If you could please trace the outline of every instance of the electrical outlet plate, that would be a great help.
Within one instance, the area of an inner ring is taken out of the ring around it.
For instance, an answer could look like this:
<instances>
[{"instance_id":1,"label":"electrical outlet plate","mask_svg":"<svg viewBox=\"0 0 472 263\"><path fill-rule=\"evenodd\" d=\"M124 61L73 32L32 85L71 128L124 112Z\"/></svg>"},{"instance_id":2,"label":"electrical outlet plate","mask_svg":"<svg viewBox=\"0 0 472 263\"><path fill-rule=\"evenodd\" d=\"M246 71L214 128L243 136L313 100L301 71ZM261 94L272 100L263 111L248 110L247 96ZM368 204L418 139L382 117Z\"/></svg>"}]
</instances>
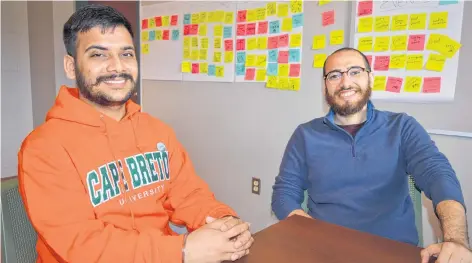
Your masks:
<instances>
[{"instance_id":1,"label":"electrical outlet plate","mask_svg":"<svg viewBox=\"0 0 472 263\"><path fill-rule=\"evenodd\" d=\"M251 184L252 189L252 193L255 194L260 195L261 184L261 180L258 178L253 177L252 180L252 186Z\"/></svg>"}]
</instances>

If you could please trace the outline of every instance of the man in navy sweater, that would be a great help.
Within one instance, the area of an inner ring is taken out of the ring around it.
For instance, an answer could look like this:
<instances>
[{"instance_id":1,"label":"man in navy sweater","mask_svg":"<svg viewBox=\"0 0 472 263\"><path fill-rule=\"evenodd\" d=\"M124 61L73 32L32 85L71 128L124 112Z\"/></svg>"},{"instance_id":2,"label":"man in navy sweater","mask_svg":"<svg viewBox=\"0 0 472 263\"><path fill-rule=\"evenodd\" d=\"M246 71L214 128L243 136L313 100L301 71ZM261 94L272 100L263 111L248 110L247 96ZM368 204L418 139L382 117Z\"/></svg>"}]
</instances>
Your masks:
<instances>
[{"instance_id":1,"label":"man in navy sweater","mask_svg":"<svg viewBox=\"0 0 472 263\"><path fill-rule=\"evenodd\" d=\"M398 241L418 245L418 236L415 224L413 203L409 195L408 175L412 175L417 185L432 201L443 230L444 242L427 247L421 253L423 262L428 262L430 257L438 257L439 262L472 262L472 253L469 248L464 200L459 182L447 158L440 152L423 127L412 117L406 114L376 110L370 100L373 77L367 58L360 51L350 48L343 48L336 51L327 58L323 70L326 100L330 107L330 111L324 118L318 118L298 126L289 141L273 189L272 208L278 218L283 219L292 215L300 215L326 221ZM308 190L308 214L301 209L305 189Z\"/></svg>"}]
</instances>

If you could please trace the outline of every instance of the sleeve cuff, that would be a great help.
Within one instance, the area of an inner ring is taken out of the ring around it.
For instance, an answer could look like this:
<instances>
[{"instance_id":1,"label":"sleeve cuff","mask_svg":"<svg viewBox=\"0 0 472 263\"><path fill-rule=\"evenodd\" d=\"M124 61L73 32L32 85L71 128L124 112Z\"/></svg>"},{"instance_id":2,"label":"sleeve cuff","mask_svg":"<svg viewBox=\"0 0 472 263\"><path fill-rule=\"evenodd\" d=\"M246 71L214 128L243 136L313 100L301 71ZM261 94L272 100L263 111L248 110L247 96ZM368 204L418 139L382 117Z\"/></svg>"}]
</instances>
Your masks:
<instances>
[{"instance_id":1,"label":"sleeve cuff","mask_svg":"<svg viewBox=\"0 0 472 263\"><path fill-rule=\"evenodd\" d=\"M235 211L228 207L224 208L219 208L212 211L207 215L217 219L222 218L226 216L230 216L237 217L239 218Z\"/></svg>"},{"instance_id":2,"label":"sleeve cuff","mask_svg":"<svg viewBox=\"0 0 472 263\"><path fill-rule=\"evenodd\" d=\"M436 208L439 203L446 200L451 200L459 202L464 208L465 211L467 212L462 192L460 186L452 183L448 181L437 181L434 185L431 190L431 198L433 203L434 211L436 211Z\"/></svg>"}]
</instances>

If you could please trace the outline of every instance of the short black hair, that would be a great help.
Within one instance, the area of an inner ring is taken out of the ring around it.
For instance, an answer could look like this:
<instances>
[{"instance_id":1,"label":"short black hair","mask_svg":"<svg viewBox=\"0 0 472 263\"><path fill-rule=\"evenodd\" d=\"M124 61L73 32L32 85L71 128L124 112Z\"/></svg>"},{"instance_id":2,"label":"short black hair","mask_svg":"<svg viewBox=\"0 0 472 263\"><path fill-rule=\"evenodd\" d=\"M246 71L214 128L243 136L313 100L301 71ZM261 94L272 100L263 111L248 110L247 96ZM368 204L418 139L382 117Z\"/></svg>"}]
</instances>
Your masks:
<instances>
[{"instance_id":1,"label":"short black hair","mask_svg":"<svg viewBox=\"0 0 472 263\"><path fill-rule=\"evenodd\" d=\"M323 78L326 74L326 64L328 60L329 57L337 53L344 51L352 51L356 52L361 55L364 61L366 71L371 72L371 65L370 65L366 55L357 49L349 47L343 47L333 52L333 53L329 55L327 59L325 60L323 68Z\"/></svg>"},{"instance_id":2,"label":"short black hair","mask_svg":"<svg viewBox=\"0 0 472 263\"><path fill-rule=\"evenodd\" d=\"M124 15L119 12L115 9L109 6L95 4L91 4L82 7L75 12L64 25L63 30L63 39L67 54L74 57L76 54L76 45L78 33L86 32L95 27L100 27L104 33L108 29L113 29L118 26L124 26L133 38L134 36L131 25Z\"/></svg>"}]
</instances>

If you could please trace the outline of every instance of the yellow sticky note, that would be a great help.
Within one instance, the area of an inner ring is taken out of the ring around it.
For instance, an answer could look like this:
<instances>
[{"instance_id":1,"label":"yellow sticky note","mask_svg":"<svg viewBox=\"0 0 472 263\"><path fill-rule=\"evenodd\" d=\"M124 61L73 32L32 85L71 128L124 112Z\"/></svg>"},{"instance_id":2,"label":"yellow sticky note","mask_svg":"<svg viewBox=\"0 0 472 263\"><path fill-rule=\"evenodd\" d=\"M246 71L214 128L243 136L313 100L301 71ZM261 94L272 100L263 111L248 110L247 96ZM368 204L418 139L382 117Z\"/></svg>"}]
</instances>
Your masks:
<instances>
[{"instance_id":1,"label":"yellow sticky note","mask_svg":"<svg viewBox=\"0 0 472 263\"><path fill-rule=\"evenodd\" d=\"M149 44L145 43L146 44L142 44L142 53L144 54L148 54L149 52Z\"/></svg>"},{"instance_id":2,"label":"yellow sticky note","mask_svg":"<svg viewBox=\"0 0 472 263\"><path fill-rule=\"evenodd\" d=\"M288 90L290 89L290 85L289 78L287 77L279 77L278 80L278 88L284 90Z\"/></svg>"},{"instance_id":3,"label":"yellow sticky note","mask_svg":"<svg viewBox=\"0 0 472 263\"><path fill-rule=\"evenodd\" d=\"M166 27L170 25L170 20L169 16L163 16L162 19L162 26Z\"/></svg>"},{"instance_id":4,"label":"yellow sticky note","mask_svg":"<svg viewBox=\"0 0 472 263\"><path fill-rule=\"evenodd\" d=\"M358 28L357 32L361 33L368 32L372 32L373 22L373 18L371 17L361 17L363 18L359 18L358 23Z\"/></svg>"},{"instance_id":5,"label":"yellow sticky note","mask_svg":"<svg viewBox=\"0 0 472 263\"><path fill-rule=\"evenodd\" d=\"M420 77L407 76L405 79L405 83L404 90L406 92L416 92L416 93L420 92L421 88L421 86L422 78Z\"/></svg>"},{"instance_id":6,"label":"yellow sticky note","mask_svg":"<svg viewBox=\"0 0 472 263\"><path fill-rule=\"evenodd\" d=\"M246 21L249 22L257 21L257 10L255 9L248 9L247 12L246 17Z\"/></svg>"},{"instance_id":7,"label":"yellow sticky note","mask_svg":"<svg viewBox=\"0 0 472 263\"><path fill-rule=\"evenodd\" d=\"M292 31L292 18L290 17L286 18L285 17L282 21L282 31L284 32L288 32Z\"/></svg>"},{"instance_id":8,"label":"yellow sticky note","mask_svg":"<svg viewBox=\"0 0 472 263\"><path fill-rule=\"evenodd\" d=\"M213 11L209 12L207 14L207 22L211 23L215 22L215 12Z\"/></svg>"},{"instance_id":9,"label":"yellow sticky note","mask_svg":"<svg viewBox=\"0 0 472 263\"><path fill-rule=\"evenodd\" d=\"M192 72L191 71L191 62L185 61L186 62L182 62L181 67L181 72L186 73Z\"/></svg>"},{"instance_id":10,"label":"yellow sticky note","mask_svg":"<svg viewBox=\"0 0 472 263\"><path fill-rule=\"evenodd\" d=\"M280 17L284 17L288 16L289 9L289 5L287 4L282 3L278 3L277 6L277 16Z\"/></svg>"},{"instance_id":11,"label":"yellow sticky note","mask_svg":"<svg viewBox=\"0 0 472 263\"><path fill-rule=\"evenodd\" d=\"M265 68L267 64L267 55L257 55L256 67Z\"/></svg>"},{"instance_id":12,"label":"yellow sticky note","mask_svg":"<svg viewBox=\"0 0 472 263\"><path fill-rule=\"evenodd\" d=\"M202 73L208 73L208 63L206 62L202 62L201 64L200 62L199 68L199 72Z\"/></svg>"},{"instance_id":13,"label":"yellow sticky note","mask_svg":"<svg viewBox=\"0 0 472 263\"><path fill-rule=\"evenodd\" d=\"M275 2L269 2L271 3L267 3L266 7L267 15L268 16L272 16L277 14L277 3Z\"/></svg>"},{"instance_id":14,"label":"yellow sticky note","mask_svg":"<svg viewBox=\"0 0 472 263\"><path fill-rule=\"evenodd\" d=\"M374 31L377 32L385 32L389 30L390 28L390 16L378 16L376 17L375 18L375 22Z\"/></svg>"},{"instance_id":15,"label":"yellow sticky note","mask_svg":"<svg viewBox=\"0 0 472 263\"><path fill-rule=\"evenodd\" d=\"M216 66L215 69L215 73L216 77L224 77L224 66L220 65L222 66Z\"/></svg>"},{"instance_id":16,"label":"yellow sticky note","mask_svg":"<svg viewBox=\"0 0 472 263\"><path fill-rule=\"evenodd\" d=\"M197 22L202 23L206 23L207 21L208 16L207 12L200 12L199 15L199 21Z\"/></svg>"},{"instance_id":17,"label":"yellow sticky note","mask_svg":"<svg viewBox=\"0 0 472 263\"><path fill-rule=\"evenodd\" d=\"M208 48L208 43L209 41L207 37L203 37L205 38L200 38L200 44L201 48L209 49Z\"/></svg>"},{"instance_id":18,"label":"yellow sticky note","mask_svg":"<svg viewBox=\"0 0 472 263\"><path fill-rule=\"evenodd\" d=\"M196 37L192 37L191 41L192 43L192 47L198 47L198 37L194 36Z\"/></svg>"},{"instance_id":19,"label":"yellow sticky note","mask_svg":"<svg viewBox=\"0 0 472 263\"><path fill-rule=\"evenodd\" d=\"M361 52L372 51L373 43L373 38L372 36L368 36L366 37L360 37L358 40L358 50L363 51Z\"/></svg>"},{"instance_id":20,"label":"yellow sticky note","mask_svg":"<svg viewBox=\"0 0 472 263\"><path fill-rule=\"evenodd\" d=\"M324 49L326 46L326 36L324 35L317 35L313 37L313 42L312 49L316 50L320 49Z\"/></svg>"},{"instance_id":21,"label":"yellow sticky note","mask_svg":"<svg viewBox=\"0 0 472 263\"><path fill-rule=\"evenodd\" d=\"M213 62L221 62L222 53L218 51L215 51L214 54L213 58Z\"/></svg>"},{"instance_id":22,"label":"yellow sticky note","mask_svg":"<svg viewBox=\"0 0 472 263\"><path fill-rule=\"evenodd\" d=\"M191 23L194 24L198 24L199 22L199 13L194 13L192 14L191 15Z\"/></svg>"},{"instance_id":23,"label":"yellow sticky note","mask_svg":"<svg viewBox=\"0 0 472 263\"><path fill-rule=\"evenodd\" d=\"M214 22L224 22L225 16L225 11L223 10L216 10L218 11L214 11Z\"/></svg>"},{"instance_id":24,"label":"yellow sticky note","mask_svg":"<svg viewBox=\"0 0 472 263\"><path fill-rule=\"evenodd\" d=\"M234 21L234 12L226 12L225 14L224 23L227 24L232 24Z\"/></svg>"},{"instance_id":25,"label":"yellow sticky note","mask_svg":"<svg viewBox=\"0 0 472 263\"><path fill-rule=\"evenodd\" d=\"M223 26L221 25L214 25L214 36L222 36L223 34Z\"/></svg>"},{"instance_id":26,"label":"yellow sticky note","mask_svg":"<svg viewBox=\"0 0 472 263\"><path fill-rule=\"evenodd\" d=\"M199 36L206 36L207 34L207 25L205 24L200 24L199 27L198 32Z\"/></svg>"},{"instance_id":27,"label":"yellow sticky note","mask_svg":"<svg viewBox=\"0 0 472 263\"><path fill-rule=\"evenodd\" d=\"M266 18L266 8L264 7L260 7L262 8L257 8L256 10L256 14L257 20L265 20Z\"/></svg>"},{"instance_id":28,"label":"yellow sticky note","mask_svg":"<svg viewBox=\"0 0 472 263\"><path fill-rule=\"evenodd\" d=\"M251 37L253 38L248 38L246 39L247 43L246 42L247 48L247 50L253 50L257 49L257 38L255 37Z\"/></svg>"},{"instance_id":29,"label":"yellow sticky note","mask_svg":"<svg viewBox=\"0 0 472 263\"><path fill-rule=\"evenodd\" d=\"M386 81L387 77L385 76L375 76L374 80L373 89L375 91L385 91L386 87Z\"/></svg>"},{"instance_id":30,"label":"yellow sticky note","mask_svg":"<svg viewBox=\"0 0 472 263\"><path fill-rule=\"evenodd\" d=\"M344 42L344 30L334 30L330 32L330 45L342 45Z\"/></svg>"},{"instance_id":31,"label":"yellow sticky note","mask_svg":"<svg viewBox=\"0 0 472 263\"><path fill-rule=\"evenodd\" d=\"M234 58L233 51L225 51L224 60L225 63L229 63L233 62L233 56Z\"/></svg>"},{"instance_id":32,"label":"yellow sticky note","mask_svg":"<svg viewBox=\"0 0 472 263\"><path fill-rule=\"evenodd\" d=\"M302 0L290 0L290 9L292 13L301 13L302 11L302 7L303 3Z\"/></svg>"},{"instance_id":33,"label":"yellow sticky note","mask_svg":"<svg viewBox=\"0 0 472 263\"><path fill-rule=\"evenodd\" d=\"M326 4L331 2L333 0L319 0L319 6L322 6Z\"/></svg>"},{"instance_id":34,"label":"yellow sticky note","mask_svg":"<svg viewBox=\"0 0 472 263\"><path fill-rule=\"evenodd\" d=\"M391 50L394 51L406 51L407 49L407 42L408 36L406 35L399 35L395 36L392 36L391 41Z\"/></svg>"},{"instance_id":35,"label":"yellow sticky note","mask_svg":"<svg viewBox=\"0 0 472 263\"><path fill-rule=\"evenodd\" d=\"M218 37L214 38L214 48L217 49L221 48L222 42L222 41L221 37Z\"/></svg>"},{"instance_id":36,"label":"yellow sticky note","mask_svg":"<svg viewBox=\"0 0 472 263\"><path fill-rule=\"evenodd\" d=\"M435 29L446 29L448 25L448 12L433 12L430 14L429 27L430 30Z\"/></svg>"},{"instance_id":37,"label":"yellow sticky note","mask_svg":"<svg viewBox=\"0 0 472 263\"><path fill-rule=\"evenodd\" d=\"M199 52L199 60L207 60L207 49L200 49Z\"/></svg>"},{"instance_id":38,"label":"yellow sticky note","mask_svg":"<svg viewBox=\"0 0 472 263\"><path fill-rule=\"evenodd\" d=\"M401 69L405 68L406 61L407 57L405 54L393 54L395 55L391 55L390 59L389 68L392 69Z\"/></svg>"},{"instance_id":39,"label":"yellow sticky note","mask_svg":"<svg viewBox=\"0 0 472 263\"><path fill-rule=\"evenodd\" d=\"M277 88L278 86L278 77L276 76L267 76L267 80L266 85L267 88Z\"/></svg>"},{"instance_id":40,"label":"yellow sticky note","mask_svg":"<svg viewBox=\"0 0 472 263\"><path fill-rule=\"evenodd\" d=\"M392 17L392 21L391 30L394 31L402 31L407 29L408 21L408 15L406 14L402 14L400 15L396 15Z\"/></svg>"},{"instance_id":41,"label":"yellow sticky note","mask_svg":"<svg viewBox=\"0 0 472 263\"><path fill-rule=\"evenodd\" d=\"M256 66L256 55L252 54L248 54L246 57L246 61L245 65L248 67L252 67Z\"/></svg>"},{"instance_id":42,"label":"yellow sticky note","mask_svg":"<svg viewBox=\"0 0 472 263\"><path fill-rule=\"evenodd\" d=\"M184 48L183 53L183 58L186 59L191 59L190 49L188 48Z\"/></svg>"},{"instance_id":43,"label":"yellow sticky note","mask_svg":"<svg viewBox=\"0 0 472 263\"><path fill-rule=\"evenodd\" d=\"M426 20L427 14L425 13L422 13L418 14L412 14L410 15L409 24L409 30L424 30L426 27Z\"/></svg>"},{"instance_id":44,"label":"yellow sticky note","mask_svg":"<svg viewBox=\"0 0 472 263\"><path fill-rule=\"evenodd\" d=\"M289 44L290 47L301 47L302 38L302 34L301 33L297 33L295 34L291 34Z\"/></svg>"},{"instance_id":45,"label":"yellow sticky note","mask_svg":"<svg viewBox=\"0 0 472 263\"><path fill-rule=\"evenodd\" d=\"M149 39L149 31L143 31L141 37L142 35L142 41L148 41Z\"/></svg>"},{"instance_id":46,"label":"yellow sticky note","mask_svg":"<svg viewBox=\"0 0 472 263\"><path fill-rule=\"evenodd\" d=\"M313 66L315 68L323 68L325 60L326 60L327 56L326 54L316 54L314 55Z\"/></svg>"},{"instance_id":47,"label":"yellow sticky note","mask_svg":"<svg viewBox=\"0 0 472 263\"><path fill-rule=\"evenodd\" d=\"M381 52L390 50L389 49L390 41L390 37L388 36L383 36L381 37L375 37L374 47L374 51L377 52Z\"/></svg>"},{"instance_id":48,"label":"yellow sticky note","mask_svg":"<svg viewBox=\"0 0 472 263\"><path fill-rule=\"evenodd\" d=\"M266 36L262 36L264 37L258 37L257 44L259 50L263 50L267 49L267 44L268 40Z\"/></svg>"},{"instance_id":49,"label":"yellow sticky note","mask_svg":"<svg viewBox=\"0 0 472 263\"><path fill-rule=\"evenodd\" d=\"M278 76L285 77L287 77L289 74L289 64L279 64L278 67Z\"/></svg>"},{"instance_id":50,"label":"yellow sticky note","mask_svg":"<svg viewBox=\"0 0 472 263\"><path fill-rule=\"evenodd\" d=\"M185 36L183 40L183 44L184 48L190 48L191 46L191 37L187 36Z\"/></svg>"},{"instance_id":51,"label":"yellow sticky note","mask_svg":"<svg viewBox=\"0 0 472 263\"><path fill-rule=\"evenodd\" d=\"M300 90L300 78L296 77L293 77L289 78L289 81L290 89L296 91Z\"/></svg>"},{"instance_id":52,"label":"yellow sticky note","mask_svg":"<svg viewBox=\"0 0 472 263\"><path fill-rule=\"evenodd\" d=\"M421 70L423 67L423 54L410 54L412 55L407 55L406 68L408 70Z\"/></svg>"},{"instance_id":53,"label":"yellow sticky note","mask_svg":"<svg viewBox=\"0 0 472 263\"><path fill-rule=\"evenodd\" d=\"M425 69L433 71L437 71L439 72L443 71L443 70L447 57L443 55L439 54L430 53L430 54L426 63L425 68Z\"/></svg>"},{"instance_id":54,"label":"yellow sticky note","mask_svg":"<svg viewBox=\"0 0 472 263\"><path fill-rule=\"evenodd\" d=\"M437 50L442 54L449 58L452 58L461 47L462 45L453 39L447 36L441 36L440 39L439 45L437 46Z\"/></svg>"},{"instance_id":55,"label":"yellow sticky note","mask_svg":"<svg viewBox=\"0 0 472 263\"><path fill-rule=\"evenodd\" d=\"M191 52L191 58L189 59L194 60L198 60L199 56L199 50L197 49L192 49Z\"/></svg>"},{"instance_id":56,"label":"yellow sticky note","mask_svg":"<svg viewBox=\"0 0 472 263\"><path fill-rule=\"evenodd\" d=\"M148 18L149 24L149 28L155 28L156 27L155 18L150 18L149 20Z\"/></svg>"},{"instance_id":57,"label":"yellow sticky note","mask_svg":"<svg viewBox=\"0 0 472 263\"><path fill-rule=\"evenodd\" d=\"M163 39L163 35L162 30L156 30L155 32L156 36L156 40L161 40Z\"/></svg>"},{"instance_id":58,"label":"yellow sticky note","mask_svg":"<svg viewBox=\"0 0 472 263\"><path fill-rule=\"evenodd\" d=\"M256 72L256 81L265 81L266 79L266 70L264 69L257 69Z\"/></svg>"}]
</instances>

